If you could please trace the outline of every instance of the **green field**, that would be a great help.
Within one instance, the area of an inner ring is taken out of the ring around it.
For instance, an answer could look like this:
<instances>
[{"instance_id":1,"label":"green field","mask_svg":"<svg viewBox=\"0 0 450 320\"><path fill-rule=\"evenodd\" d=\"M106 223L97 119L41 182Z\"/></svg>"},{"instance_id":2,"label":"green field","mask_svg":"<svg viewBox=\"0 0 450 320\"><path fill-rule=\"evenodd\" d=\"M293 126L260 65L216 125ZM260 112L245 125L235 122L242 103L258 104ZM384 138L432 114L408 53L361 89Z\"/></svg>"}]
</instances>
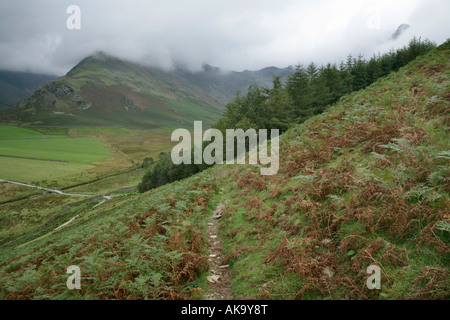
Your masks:
<instances>
[{"instance_id":1,"label":"green field","mask_svg":"<svg viewBox=\"0 0 450 320\"><path fill-rule=\"evenodd\" d=\"M33 138L41 138L45 136L39 132L29 129L10 126L0 126L0 140L5 139L12 139Z\"/></svg>"},{"instance_id":2,"label":"green field","mask_svg":"<svg viewBox=\"0 0 450 320\"><path fill-rule=\"evenodd\" d=\"M119 194L132 191L141 179L145 170L138 167L145 157L156 157L162 151L167 151L170 146L170 130L140 130L121 128L87 128L25 127L0 126L0 179L24 182L43 187L68 190L68 192L97 195L112 193ZM76 202L85 198L49 194L44 195L42 190L6 183L0 183L0 244L16 239L40 226L50 218L64 211L51 225L39 231L45 233L78 214L85 206L92 207L96 202L70 206L77 209L66 211L68 204Z\"/></svg>"},{"instance_id":3,"label":"green field","mask_svg":"<svg viewBox=\"0 0 450 320\"><path fill-rule=\"evenodd\" d=\"M83 200L83 198L78 197L78 198L54 194L49 194L49 195L16 201L11 203L4 204L0 206L0 245L15 239L33 230L50 218L63 210L63 206L78 200Z\"/></svg>"},{"instance_id":4,"label":"green field","mask_svg":"<svg viewBox=\"0 0 450 320\"><path fill-rule=\"evenodd\" d=\"M89 164L77 163L46 161L28 159L24 159L8 157L0 157L0 176L2 179L18 181L32 181L53 180L79 173L93 168L95 166Z\"/></svg>"},{"instance_id":5,"label":"green field","mask_svg":"<svg viewBox=\"0 0 450 320\"><path fill-rule=\"evenodd\" d=\"M130 161L142 162L143 159L147 157L153 157L155 160L160 152L169 152L175 143L171 142L171 134L174 129L169 128L163 129L155 129L149 130L122 128L102 127L104 128L69 128L69 135L75 137L96 137L114 149L118 150L124 154Z\"/></svg>"},{"instance_id":6,"label":"green field","mask_svg":"<svg viewBox=\"0 0 450 320\"><path fill-rule=\"evenodd\" d=\"M160 152L168 152L173 144L170 140L171 129L162 129L146 130L123 128L104 127L100 128L68 128L46 127L28 127L0 126L0 179L28 182L34 182L41 185L61 188L91 181L122 171L133 164L140 165L145 158L150 157L157 158Z\"/></svg>"},{"instance_id":7,"label":"green field","mask_svg":"<svg viewBox=\"0 0 450 320\"><path fill-rule=\"evenodd\" d=\"M0 179L35 183L44 186L60 187L74 185L81 182L86 182L114 170L118 167L122 168L130 164L95 137L79 137L73 138L66 135L66 128L28 128L8 126L0 126ZM3 185L0 190L4 190ZM17 196L22 196L18 192Z\"/></svg>"},{"instance_id":8,"label":"green field","mask_svg":"<svg viewBox=\"0 0 450 320\"><path fill-rule=\"evenodd\" d=\"M87 164L105 160L109 158L111 151L103 144L99 140L92 138L50 138L46 139L34 139L12 140L0 140L0 155L7 156L30 158L37 159L62 161L82 163Z\"/></svg>"}]
</instances>

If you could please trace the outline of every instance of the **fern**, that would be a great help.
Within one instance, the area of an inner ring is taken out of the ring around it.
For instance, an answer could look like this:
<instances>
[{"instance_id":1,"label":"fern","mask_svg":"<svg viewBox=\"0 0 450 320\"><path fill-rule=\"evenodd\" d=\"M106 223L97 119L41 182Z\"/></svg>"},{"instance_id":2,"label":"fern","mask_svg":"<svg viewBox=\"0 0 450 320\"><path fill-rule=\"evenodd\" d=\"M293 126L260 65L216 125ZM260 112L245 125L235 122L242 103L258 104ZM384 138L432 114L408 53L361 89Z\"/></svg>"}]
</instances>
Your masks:
<instances>
[{"instance_id":1,"label":"fern","mask_svg":"<svg viewBox=\"0 0 450 320\"><path fill-rule=\"evenodd\" d=\"M449 232L450 234L450 223L447 221L442 221L440 222L436 225L436 229L443 231Z\"/></svg>"},{"instance_id":2,"label":"fern","mask_svg":"<svg viewBox=\"0 0 450 320\"><path fill-rule=\"evenodd\" d=\"M431 203L438 200L442 198L442 195L436 192L434 188L422 185L420 185L420 187L414 190L409 191L405 193L404 193L403 197L407 199L422 201L426 202Z\"/></svg>"}]
</instances>

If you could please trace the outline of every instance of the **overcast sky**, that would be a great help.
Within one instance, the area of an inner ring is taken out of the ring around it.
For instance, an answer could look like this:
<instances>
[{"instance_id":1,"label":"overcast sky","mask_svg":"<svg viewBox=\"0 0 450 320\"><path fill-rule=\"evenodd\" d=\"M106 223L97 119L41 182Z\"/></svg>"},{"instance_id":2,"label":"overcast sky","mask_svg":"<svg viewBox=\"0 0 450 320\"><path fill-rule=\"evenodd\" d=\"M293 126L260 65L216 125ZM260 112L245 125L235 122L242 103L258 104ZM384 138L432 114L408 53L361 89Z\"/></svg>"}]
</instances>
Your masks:
<instances>
[{"instance_id":1,"label":"overcast sky","mask_svg":"<svg viewBox=\"0 0 450 320\"><path fill-rule=\"evenodd\" d=\"M403 46L415 35L427 38L440 44L450 37L450 0L391 0L363 1L359 0L337 1L324 0L306 1L274 0L270 1L254 0L150 0L0 0L0 69L48 73L62 75L86 56L100 50L119 57L151 65L169 67L175 63L196 70L206 63L228 70L255 70L269 66L284 67L297 64L339 62L350 53L355 54L361 53L368 58L375 52L382 52ZM70 15L66 12L68 5L78 5L81 10L81 30L68 30L66 22ZM394 41L389 38L402 22L412 26L398 39Z\"/></svg>"}]
</instances>

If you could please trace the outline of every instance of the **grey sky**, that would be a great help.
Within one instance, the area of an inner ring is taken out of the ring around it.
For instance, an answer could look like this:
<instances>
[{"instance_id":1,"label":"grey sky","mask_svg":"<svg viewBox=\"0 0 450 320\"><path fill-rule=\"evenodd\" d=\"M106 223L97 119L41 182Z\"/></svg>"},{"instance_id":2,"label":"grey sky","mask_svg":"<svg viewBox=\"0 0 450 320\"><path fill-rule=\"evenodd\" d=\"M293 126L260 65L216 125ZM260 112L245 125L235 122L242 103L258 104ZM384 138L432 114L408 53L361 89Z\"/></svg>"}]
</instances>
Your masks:
<instances>
[{"instance_id":1,"label":"grey sky","mask_svg":"<svg viewBox=\"0 0 450 320\"><path fill-rule=\"evenodd\" d=\"M269 66L283 67L313 61L318 63L337 62L345 58L348 53L356 54L361 53L368 58L375 52L382 52L405 45L414 34L441 43L449 37L450 25L450 0L400 0L362 1L358 0L338 1L323 0L309 1L280 0L276 1L223 0L112 0L0 0L0 69L40 72L62 75L83 58L96 51L101 50L119 57L148 64L169 67L175 63L183 65L193 70L199 69L204 62L228 70L258 69ZM81 30L68 30L66 26L67 15L66 10L73 3L81 8ZM412 25L397 41L388 40L391 35L402 22Z\"/></svg>"}]
</instances>

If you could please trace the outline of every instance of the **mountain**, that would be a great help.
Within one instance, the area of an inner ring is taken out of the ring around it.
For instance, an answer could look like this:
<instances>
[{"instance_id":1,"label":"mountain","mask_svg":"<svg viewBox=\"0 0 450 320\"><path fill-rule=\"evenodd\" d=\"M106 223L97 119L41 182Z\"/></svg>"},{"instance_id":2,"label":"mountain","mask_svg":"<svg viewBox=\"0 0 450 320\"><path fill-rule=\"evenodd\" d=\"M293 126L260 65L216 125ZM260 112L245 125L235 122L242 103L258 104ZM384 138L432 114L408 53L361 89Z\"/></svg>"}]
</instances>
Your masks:
<instances>
[{"instance_id":1,"label":"mountain","mask_svg":"<svg viewBox=\"0 0 450 320\"><path fill-rule=\"evenodd\" d=\"M280 68L274 67L269 67L256 71L252 71L246 70L241 72L231 71L225 71L215 67L205 64L202 71L193 73L182 69L177 69L175 73L200 87L210 96L220 103L225 104L233 99L237 91L244 93L246 93L250 85L256 85L268 88L272 86L273 77L278 76L284 80L295 71L293 67Z\"/></svg>"},{"instance_id":2,"label":"mountain","mask_svg":"<svg viewBox=\"0 0 450 320\"><path fill-rule=\"evenodd\" d=\"M31 96L34 92L36 90L49 81L54 80L56 76L23 72L17 72L0 70L0 110L6 109Z\"/></svg>"},{"instance_id":3,"label":"mountain","mask_svg":"<svg viewBox=\"0 0 450 320\"><path fill-rule=\"evenodd\" d=\"M235 299L317 299L444 300L449 298L450 279L449 150L449 82L450 41L392 74L380 79L365 89L345 96L323 113L291 128L280 137L280 167L277 175L261 177L259 165L218 165L190 177L141 194L123 194L97 205L101 200L74 206L59 220L51 221L35 235L29 236L13 247L0 248L0 299L201 299L208 289L207 275L224 271L210 268L208 260L218 260L232 274L230 289ZM82 290L66 290L66 271L69 264L76 264L82 271ZM210 256L210 246L224 248L219 256ZM208 225L219 224L213 234ZM210 223L218 211L220 219ZM379 290L370 279L381 284Z\"/></svg>"},{"instance_id":4,"label":"mountain","mask_svg":"<svg viewBox=\"0 0 450 320\"><path fill-rule=\"evenodd\" d=\"M401 34L411 26L407 24L401 24L397 29L392 35L391 38L395 40L396 39L399 37L400 37Z\"/></svg>"},{"instance_id":5,"label":"mountain","mask_svg":"<svg viewBox=\"0 0 450 320\"><path fill-rule=\"evenodd\" d=\"M68 125L91 126L123 126L148 128L186 126L194 120L202 120L209 124L215 121L222 111L222 107L205 94L198 88L180 78L158 69L145 67L113 57L104 53L98 53L84 59L64 76L49 82L39 89L29 98L12 107L1 115L2 120L13 120L35 124L67 126Z\"/></svg>"},{"instance_id":6,"label":"mountain","mask_svg":"<svg viewBox=\"0 0 450 320\"><path fill-rule=\"evenodd\" d=\"M64 76L49 82L39 89L29 98L0 114L0 119L4 121L18 121L36 125L121 126L145 128L191 126L194 120L203 120L207 126L213 123L222 115L225 104L233 98L237 90L246 91L249 85L256 84L270 86L274 74L285 77L291 72L291 68L281 69L273 67L257 71L231 72L224 72L219 69L206 65L201 72L191 72L180 68L168 71L119 59L105 53L100 52L84 59Z\"/></svg>"}]
</instances>

